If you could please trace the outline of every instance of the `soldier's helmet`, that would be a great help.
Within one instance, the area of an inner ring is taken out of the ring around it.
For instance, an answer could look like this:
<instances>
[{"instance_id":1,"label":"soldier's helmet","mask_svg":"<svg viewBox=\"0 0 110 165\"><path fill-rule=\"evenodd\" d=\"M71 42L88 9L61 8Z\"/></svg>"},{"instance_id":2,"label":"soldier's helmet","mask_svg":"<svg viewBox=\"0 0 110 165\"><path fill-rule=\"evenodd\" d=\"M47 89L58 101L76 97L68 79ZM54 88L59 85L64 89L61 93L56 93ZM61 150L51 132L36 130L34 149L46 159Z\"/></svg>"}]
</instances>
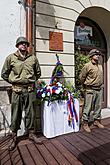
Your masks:
<instances>
[{"instance_id":1,"label":"soldier's helmet","mask_svg":"<svg viewBox=\"0 0 110 165\"><path fill-rule=\"evenodd\" d=\"M91 51L90 49L89 56L90 57L91 57L98 54L99 55L101 55L101 52L97 49L92 49Z\"/></svg>"},{"instance_id":2,"label":"soldier's helmet","mask_svg":"<svg viewBox=\"0 0 110 165\"><path fill-rule=\"evenodd\" d=\"M16 41L16 46L17 48L19 44L22 43L26 43L29 48L30 43L28 42L27 38L23 37L18 37Z\"/></svg>"}]
</instances>

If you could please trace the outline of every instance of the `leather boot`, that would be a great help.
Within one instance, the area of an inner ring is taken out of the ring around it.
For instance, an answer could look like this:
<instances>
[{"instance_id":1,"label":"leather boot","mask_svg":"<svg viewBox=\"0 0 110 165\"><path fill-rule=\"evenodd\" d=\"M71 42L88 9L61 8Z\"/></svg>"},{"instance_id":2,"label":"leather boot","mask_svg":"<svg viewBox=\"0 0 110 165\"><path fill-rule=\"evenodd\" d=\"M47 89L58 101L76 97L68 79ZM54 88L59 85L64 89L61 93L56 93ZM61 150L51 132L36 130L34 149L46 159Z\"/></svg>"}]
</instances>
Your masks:
<instances>
[{"instance_id":1,"label":"leather boot","mask_svg":"<svg viewBox=\"0 0 110 165\"><path fill-rule=\"evenodd\" d=\"M11 151L15 149L17 142L17 133L13 132L12 133L11 137L12 135L11 139L10 144L8 148L9 151Z\"/></svg>"},{"instance_id":2,"label":"leather boot","mask_svg":"<svg viewBox=\"0 0 110 165\"><path fill-rule=\"evenodd\" d=\"M34 132L30 131L29 134L29 140L33 141L37 144L40 144L41 146L42 142L40 139L40 138L37 137Z\"/></svg>"},{"instance_id":3,"label":"leather boot","mask_svg":"<svg viewBox=\"0 0 110 165\"><path fill-rule=\"evenodd\" d=\"M94 122L94 126L97 126L99 128L104 128L104 124L103 126L100 122L100 120L95 120Z\"/></svg>"},{"instance_id":4,"label":"leather boot","mask_svg":"<svg viewBox=\"0 0 110 165\"><path fill-rule=\"evenodd\" d=\"M91 130L89 126L88 127L88 122L86 121L84 121L82 126L85 131L89 133L91 132Z\"/></svg>"}]
</instances>

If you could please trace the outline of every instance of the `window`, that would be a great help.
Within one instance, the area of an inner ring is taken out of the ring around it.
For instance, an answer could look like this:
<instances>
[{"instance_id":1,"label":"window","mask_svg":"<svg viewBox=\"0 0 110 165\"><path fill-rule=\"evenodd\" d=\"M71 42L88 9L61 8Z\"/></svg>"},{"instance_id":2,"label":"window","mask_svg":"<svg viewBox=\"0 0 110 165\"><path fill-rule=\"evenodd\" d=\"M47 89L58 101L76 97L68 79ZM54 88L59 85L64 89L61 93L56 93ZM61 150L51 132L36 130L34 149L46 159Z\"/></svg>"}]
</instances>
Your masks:
<instances>
[{"instance_id":1,"label":"window","mask_svg":"<svg viewBox=\"0 0 110 165\"><path fill-rule=\"evenodd\" d=\"M79 46L83 48L83 46L87 47L91 47L104 49L106 48L106 42L103 41L105 41L103 33L100 27L93 21L88 18L84 17L79 17L76 23L74 35L76 36L74 36L75 40L75 46L77 47Z\"/></svg>"}]
</instances>

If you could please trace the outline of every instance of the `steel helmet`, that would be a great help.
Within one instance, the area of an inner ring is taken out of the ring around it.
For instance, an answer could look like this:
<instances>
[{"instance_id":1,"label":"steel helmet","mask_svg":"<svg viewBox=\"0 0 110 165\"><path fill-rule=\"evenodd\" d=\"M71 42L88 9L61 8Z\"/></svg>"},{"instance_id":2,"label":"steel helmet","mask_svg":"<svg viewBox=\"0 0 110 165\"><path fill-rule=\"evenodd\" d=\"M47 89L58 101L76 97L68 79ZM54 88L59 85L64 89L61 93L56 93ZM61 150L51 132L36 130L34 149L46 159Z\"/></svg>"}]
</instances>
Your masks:
<instances>
[{"instance_id":1,"label":"steel helmet","mask_svg":"<svg viewBox=\"0 0 110 165\"><path fill-rule=\"evenodd\" d=\"M28 38L22 37L18 37L16 41L16 47L21 43L23 42L27 44L28 48L30 44L27 39Z\"/></svg>"},{"instance_id":2,"label":"steel helmet","mask_svg":"<svg viewBox=\"0 0 110 165\"><path fill-rule=\"evenodd\" d=\"M100 55L101 55L101 52L100 51L96 49L92 49L89 53L89 57L91 57L97 54Z\"/></svg>"}]
</instances>

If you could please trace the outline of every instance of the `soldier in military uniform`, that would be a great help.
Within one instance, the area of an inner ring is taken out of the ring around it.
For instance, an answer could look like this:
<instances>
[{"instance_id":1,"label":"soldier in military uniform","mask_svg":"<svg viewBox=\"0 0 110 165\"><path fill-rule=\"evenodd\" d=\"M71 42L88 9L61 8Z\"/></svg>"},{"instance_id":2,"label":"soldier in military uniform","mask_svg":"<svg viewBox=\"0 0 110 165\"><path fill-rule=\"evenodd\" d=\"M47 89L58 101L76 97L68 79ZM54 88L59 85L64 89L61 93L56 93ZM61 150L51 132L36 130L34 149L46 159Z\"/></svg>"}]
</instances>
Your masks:
<instances>
[{"instance_id":1,"label":"soldier in military uniform","mask_svg":"<svg viewBox=\"0 0 110 165\"><path fill-rule=\"evenodd\" d=\"M88 124L89 118L90 118L90 114L92 106L93 106L93 113L94 125L98 127L99 128L104 128L104 127L101 123L101 107L102 93L103 75L102 65L99 64L99 57L101 54L101 52L100 51L96 49L93 49L89 52L90 62L86 63L84 67L82 69L80 75L80 79L82 84L85 89L85 100L83 112L82 117L83 129L87 132L91 132L91 130Z\"/></svg>"},{"instance_id":2,"label":"soldier in military uniform","mask_svg":"<svg viewBox=\"0 0 110 165\"><path fill-rule=\"evenodd\" d=\"M29 134L29 139L33 140L38 143L39 142L40 144L40 142L35 134L34 129L34 123L36 115L35 112L36 111L35 107L36 97L35 86L35 82L39 79L41 75L41 71L37 57L33 54L28 53L28 51L27 51L30 44L26 38L24 37L20 37L16 40L16 44L17 50L16 52L9 55L6 59L1 72L1 77L6 81L11 84L12 84L12 91L11 110L11 123L10 127L12 131L13 140L9 148L11 150L15 149L17 137L17 132L20 128L21 121L22 117L22 113L24 110L25 114L25 122L24 120L25 125L26 133Z\"/></svg>"}]
</instances>

